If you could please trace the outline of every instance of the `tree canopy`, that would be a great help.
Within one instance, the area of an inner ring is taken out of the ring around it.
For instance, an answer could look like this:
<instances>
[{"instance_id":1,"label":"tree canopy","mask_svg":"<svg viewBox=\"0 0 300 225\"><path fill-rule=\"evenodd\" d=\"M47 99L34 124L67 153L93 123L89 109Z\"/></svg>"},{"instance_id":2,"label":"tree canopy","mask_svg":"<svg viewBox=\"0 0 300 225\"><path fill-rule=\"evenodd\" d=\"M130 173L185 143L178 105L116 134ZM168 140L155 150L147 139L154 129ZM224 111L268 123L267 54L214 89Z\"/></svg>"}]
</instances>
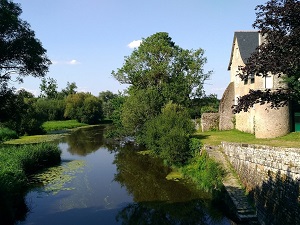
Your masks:
<instances>
[{"instance_id":1,"label":"tree canopy","mask_svg":"<svg viewBox=\"0 0 300 225\"><path fill-rule=\"evenodd\" d=\"M278 107L286 105L290 100L299 102L300 96L300 38L300 0L270 0L264 5L258 5L256 8L256 19L252 27L259 29L266 41L260 45L248 60L245 67L241 69L239 76L244 80L253 75L265 77L270 73L282 78L285 83L287 84L285 88L274 90L251 90L250 93L239 98L238 105L234 108L235 112L246 111L256 103L264 104L265 103L271 103L271 107Z\"/></svg>"},{"instance_id":2,"label":"tree canopy","mask_svg":"<svg viewBox=\"0 0 300 225\"><path fill-rule=\"evenodd\" d=\"M144 39L139 47L133 50L130 56L125 57L125 61L122 67L116 71L112 71L112 75L121 83L130 85L127 92L128 96L122 107L122 113L121 118L123 126L130 135L137 135L142 129L146 121L150 120L160 114L163 106L171 101L175 104L181 105L185 107L190 107L192 98L200 97L204 95L203 85L205 80L209 78L211 71L204 73L203 67L207 60L204 56L204 50L200 48L196 50L188 50L180 47L174 43L168 33L164 32L158 32Z\"/></svg>"},{"instance_id":3,"label":"tree canopy","mask_svg":"<svg viewBox=\"0 0 300 225\"><path fill-rule=\"evenodd\" d=\"M30 29L30 25L25 21L19 18L19 17L22 12L20 5L7 0L1 0L0 3L0 75L0 88L6 85L11 79L12 74L16 74L16 81L21 82L23 77L30 75L36 77L43 77L48 72L48 68L51 63L46 55L46 51L39 40L35 36L34 31Z\"/></svg>"},{"instance_id":4,"label":"tree canopy","mask_svg":"<svg viewBox=\"0 0 300 225\"><path fill-rule=\"evenodd\" d=\"M112 75L121 83L126 84L131 84L130 89L138 90L137 89L157 88L164 97L168 100L172 100L178 103L184 103L192 95L196 97L203 95L203 82L210 77L211 72L204 73L203 66L207 61L204 55L204 50L200 48L196 50L190 50L184 49L175 44L167 32L158 32L142 40L141 46L134 50L130 56L126 57L123 66L116 71L112 71Z\"/></svg>"}]
</instances>

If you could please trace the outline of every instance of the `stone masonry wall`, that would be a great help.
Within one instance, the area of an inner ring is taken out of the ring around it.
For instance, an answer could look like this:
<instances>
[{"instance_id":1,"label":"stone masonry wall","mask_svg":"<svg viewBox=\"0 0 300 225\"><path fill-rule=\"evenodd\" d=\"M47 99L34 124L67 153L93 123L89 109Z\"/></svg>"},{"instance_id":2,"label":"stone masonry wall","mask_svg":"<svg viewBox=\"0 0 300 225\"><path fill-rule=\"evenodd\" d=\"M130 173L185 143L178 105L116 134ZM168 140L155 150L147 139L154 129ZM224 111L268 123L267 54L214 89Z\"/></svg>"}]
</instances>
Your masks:
<instances>
[{"instance_id":1,"label":"stone masonry wall","mask_svg":"<svg viewBox=\"0 0 300 225\"><path fill-rule=\"evenodd\" d=\"M219 113L203 113L201 116L201 126L202 132L207 131L214 130L218 130L219 126Z\"/></svg>"},{"instance_id":2,"label":"stone masonry wall","mask_svg":"<svg viewBox=\"0 0 300 225\"><path fill-rule=\"evenodd\" d=\"M219 111L220 115L219 124L219 130L229 130L234 129L234 115L232 111L233 110L232 107L234 104L234 100L235 96L234 91L234 84L235 83L231 82L226 89L220 102Z\"/></svg>"},{"instance_id":3,"label":"stone masonry wall","mask_svg":"<svg viewBox=\"0 0 300 225\"><path fill-rule=\"evenodd\" d=\"M231 164L237 172L242 182L253 198L254 198L259 220L262 225L273 225L282 224L286 225L291 224L300 224L300 192L299 188L300 182L300 149L296 148L283 148L255 145L229 143L223 142L222 145L226 156Z\"/></svg>"}]
</instances>

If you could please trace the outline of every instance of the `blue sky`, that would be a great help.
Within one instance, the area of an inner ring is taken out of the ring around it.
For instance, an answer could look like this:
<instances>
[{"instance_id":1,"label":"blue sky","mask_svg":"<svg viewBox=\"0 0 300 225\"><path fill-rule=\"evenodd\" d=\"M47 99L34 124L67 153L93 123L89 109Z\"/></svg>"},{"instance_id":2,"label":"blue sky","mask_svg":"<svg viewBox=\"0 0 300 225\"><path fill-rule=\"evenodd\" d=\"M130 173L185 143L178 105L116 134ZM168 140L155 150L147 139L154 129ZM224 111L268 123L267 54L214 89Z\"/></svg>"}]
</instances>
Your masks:
<instances>
[{"instance_id":1,"label":"blue sky","mask_svg":"<svg viewBox=\"0 0 300 225\"><path fill-rule=\"evenodd\" d=\"M140 40L158 32L168 32L173 41L182 48L189 49L204 48L208 62L205 66L205 71L214 70L211 79L206 82L205 89L207 94L216 93L220 99L229 82L229 72L227 71L230 55L234 31L241 30L253 30L252 25L255 19L255 6L267 2L260 0L175 0L171 1L161 0L138 1L134 0L92 0L14 0L15 3L20 3L23 10L21 18L29 23L46 50L47 54L53 63L50 67L47 77L51 77L57 80L59 89L65 88L68 81L77 83L78 91L87 91L97 96L99 92L109 90L115 93L127 87L119 84L111 75L111 71L123 66L124 56L130 55L133 49L128 46L131 42ZM14 84L17 88L24 88L36 94L39 92L40 79L32 78L26 78L23 84L18 85Z\"/></svg>"}]
</instances>

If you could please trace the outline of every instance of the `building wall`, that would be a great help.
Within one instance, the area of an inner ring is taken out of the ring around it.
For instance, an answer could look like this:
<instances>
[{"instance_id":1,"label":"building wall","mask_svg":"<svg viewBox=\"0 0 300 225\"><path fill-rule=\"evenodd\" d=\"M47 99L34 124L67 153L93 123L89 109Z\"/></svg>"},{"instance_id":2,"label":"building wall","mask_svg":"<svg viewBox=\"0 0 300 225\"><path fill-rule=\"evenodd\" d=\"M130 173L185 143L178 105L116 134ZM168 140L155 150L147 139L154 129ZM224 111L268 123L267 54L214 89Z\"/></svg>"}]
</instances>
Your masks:
<instances>
[{"instance_id":1,"label":"building wall","mask_svg":"<svg viewBox=\"0 0 300 225\"><path fill-rule=\"evenodd\" d=\"M243 144L229 143L224 142L222 144L224 152L232 166L233 166L246 189L254 199L257 210L257 214L260 222L263 225L283 224L288 225L300 224L300 149L296 148L283 148L264 146Z\"/></svg>"},{"instance_id":2,"label":"building wall","mask_svg":"<svg viewBox=\"0 0 300 225\"><path fill-rule=\"evenodd\" d=\"M235 115L235 128L242 131L250 133L255 134L257 138L272 138L285 135L290 132L290 119L289 108L288 106L277 109L273 109L267 104L264 105L256 104L246 112L240 112ZM231 64L230 68L230 72L231 82L234 82L234 92L235 104L237 104L237 99L249 93L250 89L257 90L264 90L267 88L274 89L280 88L284 86L281 79L277 77L270 74L266 79L266 77L254 76L254 82L250 79L246 82L242 81L236 74L238 73L238 68L245 65L241 57L239 48L237 40L235 40L233 50L233 55ZM271 84L271 88L268 86Z\"/></svg>"}]
</instances>

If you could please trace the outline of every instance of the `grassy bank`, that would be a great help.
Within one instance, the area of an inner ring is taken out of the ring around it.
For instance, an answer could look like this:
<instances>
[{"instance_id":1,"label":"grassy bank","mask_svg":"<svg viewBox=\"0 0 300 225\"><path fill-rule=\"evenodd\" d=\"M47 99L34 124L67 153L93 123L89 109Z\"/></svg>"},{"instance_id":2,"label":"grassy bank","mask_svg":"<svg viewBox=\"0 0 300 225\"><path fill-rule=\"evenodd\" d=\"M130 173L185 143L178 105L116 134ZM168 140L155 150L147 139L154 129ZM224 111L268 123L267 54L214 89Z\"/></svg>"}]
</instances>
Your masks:
<instances>
[{"instance_id":1,"label":"grassy bank","mask_svg":"<svg viewBox=\"0 0 300 225\"><path fill-rule=\"evenodd\" d=\"M48 121L42 124L44 130L48 132L53 131L63 130L70 129L83 126L85 126L88 124L81 123L75 120L67 120L63 121Z\"/></svg>"},{"instance_id":2,"label":"grassy bank","mask_svg":"<svg viewBox=\"0 0 300 225\"><path fill-rule=\"evenodd\" d=\"M214 190L221 190L222 185L222 179L225 173L225 172L217 162L210 158L206 152L202 152L202 154L200 155L195 156L189 163L181 168L181 170L185 177L189 178L190 179L201 189L211 192Z\"/></svg>"},{"instance_id":3,"label":"grassy bank","mask_svg":"<svg viewBox=\"0 0 300 225\"><path fill-rule=\"evenodd\" d=\"M48 121L43 124L43 128L48 134L41 135L23 136L17 139L13 139L8 141L3 142L6 144L16 145L25 144L32 144L37 143L48 142L53 141L62 137L66 132L62 132L68 130L69 130L80 127L87 126L91 126L86 124L77 122L76 120L67 120L65 121ZM58 132L53 132L56 131Z\"/></svg>"},{"instance_id":4,"label":"grassy bank","mask_svg":"<svg viewBox=\"0 0 300 225\"><path fill-rule=\"evenodd\" d=\"M32 174L42 169L59 163L60 161L60 156L61 152L57 146L58 145L47 143L43 143L34 145L12 146L0 146L0 161L1 159L0 168L0 212L1 218L7 218L7 223L15 218L17 213L15 211L16 206L21 203L28 186L28 177Z\"/></svg>"},{"instance_id":5,"label":"grassy bank","mask_svg":"<svg viewBox=\"0 0 300 225\"><path fill-rule=\"evenodd\" d=\"M200 139L203 144L212 145L216 145L214 146L220 145L222 141L231 142L242 143L255 144L272 146L277 147L292 147L299 148L300 136L300 132L293 132L285 136L269 139L258 139L252 134L246 133L236 130L231 130L227 131L215 131L201 132L197 132L194 136Z\"/></svg>"}]
</instances>

